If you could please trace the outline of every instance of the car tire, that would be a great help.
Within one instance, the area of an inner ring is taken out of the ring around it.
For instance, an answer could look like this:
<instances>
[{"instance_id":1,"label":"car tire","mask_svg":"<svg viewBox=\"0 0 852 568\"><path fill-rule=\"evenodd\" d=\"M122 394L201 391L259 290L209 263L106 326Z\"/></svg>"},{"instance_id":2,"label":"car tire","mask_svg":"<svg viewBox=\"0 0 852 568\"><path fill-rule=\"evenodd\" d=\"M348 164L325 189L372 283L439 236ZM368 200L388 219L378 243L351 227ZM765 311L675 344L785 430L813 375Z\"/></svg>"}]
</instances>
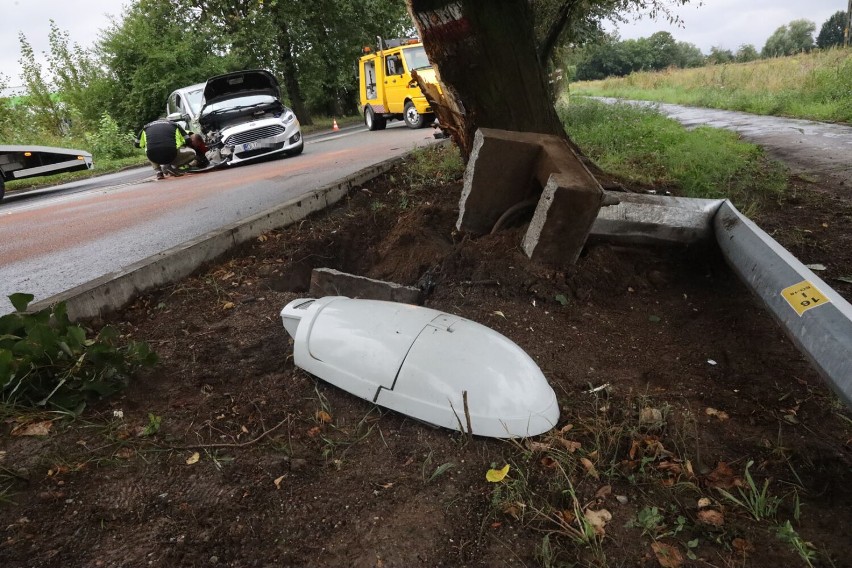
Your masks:
<instances>
[{"instance_id":1,"label":"car tire","mask_svg":"<svg viewBox=\"0 0 852 568\"><path fill-rule=\"evenodd\" d=\"M403 116L405 122L408 127L412 129L418 129L423 127L426 122L424 116L418 112L413 102L407 101L405 104Z\"/></svg>"},{"instance_id":2,"label":"car tire","mask_svg":"<svg viewBox=\"0 0 852 568\"><path fill-rule=\"evenodd\" d=\"M369 131L383 130L386 126L386 117L376 114L372 107L366 106L364 111L365 123Z\"/></svg>"},{"instance_id":3,"label":"car tire","mask_svg":"<svg viewBox=\"0 0 852 568\"><path fill-rule=\"evenodd\" d=\"M0 203L3 200L5 191L5 182L3 177L1 173L0 176Z\"/></svg>"}]
</instances>

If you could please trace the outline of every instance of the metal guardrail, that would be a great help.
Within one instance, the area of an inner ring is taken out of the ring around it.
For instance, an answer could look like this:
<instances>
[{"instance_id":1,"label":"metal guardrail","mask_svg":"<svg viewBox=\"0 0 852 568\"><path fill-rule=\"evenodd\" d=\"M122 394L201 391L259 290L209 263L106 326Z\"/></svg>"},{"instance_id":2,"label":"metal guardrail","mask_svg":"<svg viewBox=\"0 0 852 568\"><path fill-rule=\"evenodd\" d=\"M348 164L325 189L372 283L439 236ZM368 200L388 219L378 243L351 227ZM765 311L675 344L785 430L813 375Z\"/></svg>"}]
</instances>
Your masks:
<instances>
[{"instance_id":1,"label":"metal guardrail","mask_svg":"<svg viewBox=\"0 0 852 568\"><path fill-rule=\"evenodd\" d=\"M852 305L749 219L743 215L727 200L694 199L608 192L608 198L619 198L620 204L603 208L589 237L618 242L668 244L688 244L716 240L727 262L750 290L760 299L767 310L799 349L848 406L852 407Z\"/></svg>"}]
</instances>

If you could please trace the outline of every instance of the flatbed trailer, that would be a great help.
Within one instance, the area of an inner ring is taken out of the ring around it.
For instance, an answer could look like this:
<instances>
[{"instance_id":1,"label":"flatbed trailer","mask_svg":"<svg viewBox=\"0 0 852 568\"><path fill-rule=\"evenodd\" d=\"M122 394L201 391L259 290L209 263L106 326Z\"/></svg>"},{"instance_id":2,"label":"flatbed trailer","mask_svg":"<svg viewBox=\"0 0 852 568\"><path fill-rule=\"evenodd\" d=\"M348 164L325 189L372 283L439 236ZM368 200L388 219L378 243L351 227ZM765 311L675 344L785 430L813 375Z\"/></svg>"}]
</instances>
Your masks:
<instances>
[{"instance_id":1,"label":"flatbed trailer","mask_svg":"<svg viewBox=\"0 0 852 568\"><path fill-rule=\"evenodd\" d=\"M2 200L5 192L5 182L39 176L50 175L63 172L93 169L92 155L88 152L72 149L42 146L10 145L0 145L0 200Z\"/></svg>"}]
</instances>

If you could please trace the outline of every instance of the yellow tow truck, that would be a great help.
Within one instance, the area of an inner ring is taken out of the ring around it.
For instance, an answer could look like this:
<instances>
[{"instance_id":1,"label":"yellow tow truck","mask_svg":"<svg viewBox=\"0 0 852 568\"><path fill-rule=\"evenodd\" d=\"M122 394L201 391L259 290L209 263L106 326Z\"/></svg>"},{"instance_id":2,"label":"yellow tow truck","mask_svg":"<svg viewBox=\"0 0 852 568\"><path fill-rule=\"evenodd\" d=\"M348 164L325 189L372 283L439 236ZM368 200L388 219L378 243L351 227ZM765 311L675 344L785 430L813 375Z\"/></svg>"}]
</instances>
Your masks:
<instances>
[{"instance_id":1,"label":"yellow tow truck","mask_svg":"<svg viewBox=\"0 0 852 568\"><path fill-rule=\"evenodd\" d=\"M410 72L415 71L425 82L437 84L435 73L427 57L422 43L416 39L391 39L383 42L379 37L379 49L374 52L369 48L364 48L365 55L359 59L359 80L360 102L366 126L372 131L385 129L388 119L403 119L408 127L414 129L421 128L434 119L434 113Z\"/></svg>"}]
</instances>

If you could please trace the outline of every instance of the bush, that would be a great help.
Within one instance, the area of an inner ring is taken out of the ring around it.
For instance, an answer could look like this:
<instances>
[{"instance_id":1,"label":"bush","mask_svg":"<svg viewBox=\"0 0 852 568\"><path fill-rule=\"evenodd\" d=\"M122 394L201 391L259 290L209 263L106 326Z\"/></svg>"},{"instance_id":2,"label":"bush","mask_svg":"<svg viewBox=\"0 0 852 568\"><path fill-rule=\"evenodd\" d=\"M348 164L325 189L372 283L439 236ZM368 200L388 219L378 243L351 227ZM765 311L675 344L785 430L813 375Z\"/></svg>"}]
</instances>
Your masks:
<instances>
[{"instance_id":1,"label":"bush","mask_svg":"<svg viewBox=\"0 0 852 568\"><path fill-rule=\"evenodd\" d=\"M25 313L33 295L17 293L8 297L17 311L0 317L0 403L36 406L50 406L67 410L77 409L87 401L110 395L122 389L135 371L143 366L153 366L158 358L145 343L129 342L123 346L118 345L118 333L108 325L90 339L85 328L68 320L65 303L34 313Z\"/></svg>"},{"instance_id":2,"label":"bush","mask_svg":"<svg viewBox=\"0 0 852 568\"><path fill-rule=\"evenodd\" d=\"M134 142L134 135L127 133L122 133L117 122L106 112L101 115L97 133L88 133L85 137L92 153L95 158L108 158L113 159L126 158L131 156L135 153Z\"/></svg>"}]
</instances>

